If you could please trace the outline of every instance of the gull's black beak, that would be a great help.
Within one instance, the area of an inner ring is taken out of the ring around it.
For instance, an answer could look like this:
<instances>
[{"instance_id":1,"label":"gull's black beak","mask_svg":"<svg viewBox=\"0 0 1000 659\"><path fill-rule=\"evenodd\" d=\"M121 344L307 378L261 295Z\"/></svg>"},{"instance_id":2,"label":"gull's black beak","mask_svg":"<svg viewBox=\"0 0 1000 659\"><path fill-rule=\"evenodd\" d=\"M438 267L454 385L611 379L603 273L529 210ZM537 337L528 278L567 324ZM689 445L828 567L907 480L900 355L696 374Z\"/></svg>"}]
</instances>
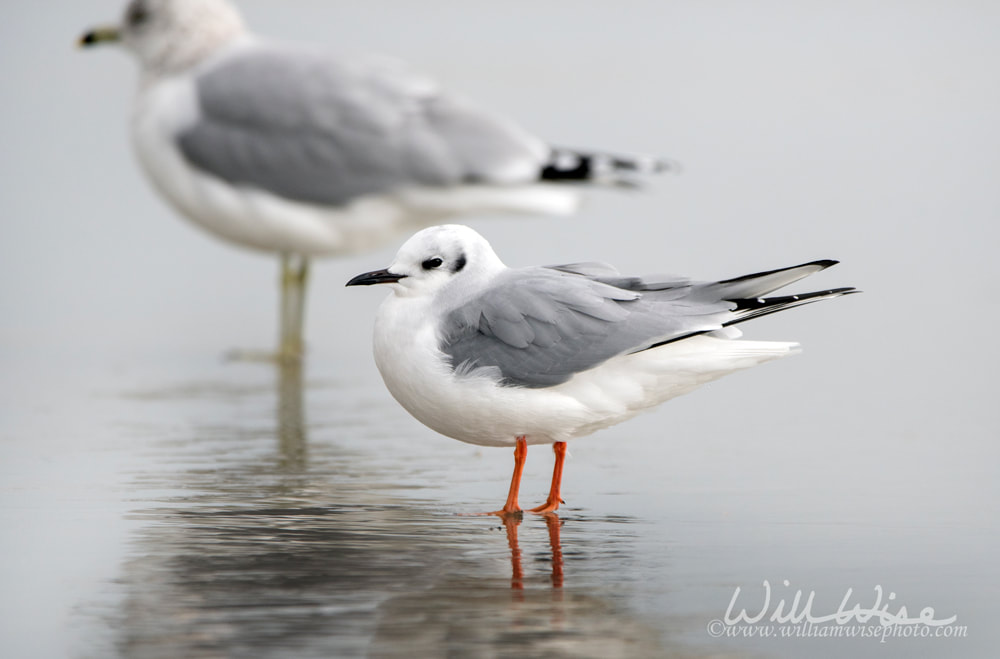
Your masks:
<instances>
[{"instance_id":1,"label":"gull's black beak","mask_svg":"<svg viewBox=\"0 0 1000 659\"><path fill-rule=\"evenodd\" d=\"M382 269L361 274L351 279L345 286L369 285L389 283L394 283L406 277L406 275L390 273L387 269Z\"/></svg>"},{"instance_id":2,"label":"gull's black beak","mask_svg":"<svg viewBox=\"0 0 1000 659\"><path fill-rule=\"evenodd\" d=\"M120 32L117 27L109 26L103 26L88 31L79 38L77 43L79 47L88 47L104 43L112 43L120 41Z\"/></svg>"}]
</instances>

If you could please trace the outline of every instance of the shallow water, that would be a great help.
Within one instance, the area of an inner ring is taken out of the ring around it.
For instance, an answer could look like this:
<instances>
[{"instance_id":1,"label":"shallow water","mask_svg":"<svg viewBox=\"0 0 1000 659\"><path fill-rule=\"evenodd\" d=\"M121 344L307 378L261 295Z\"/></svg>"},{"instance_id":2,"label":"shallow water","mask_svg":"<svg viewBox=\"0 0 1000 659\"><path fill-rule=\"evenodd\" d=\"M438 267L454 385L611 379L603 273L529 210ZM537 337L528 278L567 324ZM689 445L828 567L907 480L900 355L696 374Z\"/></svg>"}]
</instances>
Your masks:
<instances>
[{"instance_id":1,"label":"shallow water","mask_svg":"<svg viewBox=\"0 0 1000 659\"><path fill-rule=\"evenodd\" d=\"M975 2L789 3L547 3L241 2L252 24L271 34L397 54L560 144L652 152L680 159L686 170L637 192L596 192L573 220L471 220L510 265L605 260L630 273L675 272L716 279L826 257L843 263L801 285L857 286L866 292L747 324L749 338L802 341L804 354L723 379L625 424L571 443L559 517L526 516L516 527L470 513L498 508L507 491L511 451L471 447L436 435L409 418L386 394L370 357L371 321L383 292L343 288L350 276L387 265L402 238L371 254L316 265L309 301L309 354L303 374L220 359L231 348L266 348L274 339L277 264L208 239L176 219L144 182L128 149L125 124L135 69L120 52L78 53L70 45L82 29L118 14L119 0L12 4L0 26L3 139L0 160L0 650L3 657L434 656L879 656L996 656L992 616L998 589L1000 421L995 395L1000 353L995 348L1000 150L1000 7ZM813 591L816 616L835 611L850 588L849 607L923 610L967 628L966 638L716 638L709 632L741 588L735 611L761 609L766 580L773 591L769 610ZM522 486L522 504L541 502L547 490L552 452L532 446Z\"/></svg>"},{"instance_id":2,"label":"shallow water","mask_svg":"<svg viewBox=\"0 0 1000 659\"><path fill-rule=\"evenodd\" d=\"M503 498L511 460L508 450L471 448L421 431L376 387L355 385L332 374L279 371L262 364L218 364L207 368L184 364L142 378L79 366L83 377L49 399L53 409L76 410L57 419L43 410L26 413L17 427L33 429L34 442L4 442L2 477L7 592L20 593L4 617L27 625L61 621L59 634L34 635L21 628L4 637L11 656L542 656L790 656L816 652L818 640L715 640L705 632L710 621L722 617L737 585L747 593L740 605L760 608L763 578L789 599L798 588L816 591L816 613L833 611L849 586L868 607L877 583L910 607L934 606L940 619L955 614L975 630L989 604L982 571L991 562L990 535L969 510L943 518L921 508L929 498L906 494L914 509L902 510L884 501L900 494L892 482L870 485L817 481L812 488L795 487L767 475L776 460L725 459L728 441L708 434L663 451L644 436L574 443L560 513L511 521L469 514L495 508ZM522 501L544 496L551 456L537 446L530 453ZM883 656L905 656L928 647L910 639L891 639L874 649ZM942 655L983 651L982 638L937 640ZM866 653L878 640L837 640L836 655Z\"/></svg>"}]
</instances>

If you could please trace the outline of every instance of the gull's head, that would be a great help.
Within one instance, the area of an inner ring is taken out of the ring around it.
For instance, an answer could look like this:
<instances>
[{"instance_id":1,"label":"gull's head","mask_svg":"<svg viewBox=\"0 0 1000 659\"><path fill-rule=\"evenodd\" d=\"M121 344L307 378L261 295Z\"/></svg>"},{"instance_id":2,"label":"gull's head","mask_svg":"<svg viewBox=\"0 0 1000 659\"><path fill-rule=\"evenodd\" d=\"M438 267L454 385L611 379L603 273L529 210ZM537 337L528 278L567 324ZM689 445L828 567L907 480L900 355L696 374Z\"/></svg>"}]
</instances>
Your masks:
<instances>
[{"instance_id":1,"label":"gull's head","mask_svg":"<svg viewBox=\"0 0 1000 659\"><path fill-rule=\"evenodd\" d=\"M79 40L80 46L92 46L104 43L120 43L137 57L146 71L165 74L181 71L197 64L227 43L245 33L243 21L236 9L226 0L131 0L127 6L120 24L95 28L86 32Z\"/></svg>"},{"instance_id":2,"label":"gull's head","mask_svg":"<svg viewBox=\"0 0 1000 659\"><path fill-rule=\"evenodd\" d=\"M487 240L470 228L460 225L442 225L424 229L413 236L400 248L393 263L387 268L362 274L349 281L346 286L382 284L392 284L396 295L413 296L434 296L446 288L459 294L465 287L484 282L505 268Z\"/></svg>"}]
</instances>

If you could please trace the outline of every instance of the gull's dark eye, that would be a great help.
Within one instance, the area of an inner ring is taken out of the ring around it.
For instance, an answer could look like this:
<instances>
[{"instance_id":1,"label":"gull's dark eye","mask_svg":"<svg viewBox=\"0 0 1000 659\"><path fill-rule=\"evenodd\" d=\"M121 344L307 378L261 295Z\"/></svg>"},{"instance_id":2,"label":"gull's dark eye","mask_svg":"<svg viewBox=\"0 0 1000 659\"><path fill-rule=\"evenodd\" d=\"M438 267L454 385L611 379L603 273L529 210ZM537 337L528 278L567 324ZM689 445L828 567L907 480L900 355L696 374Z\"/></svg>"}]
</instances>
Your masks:
<instances>
[{"instance_id":1,"label":"gull's dark eye","mask_svg":"<svg viewBox=\"0 0 1000 659\"><path fill-rule=\"evenodd\" d=\"M443 263L443 259L436 257L423 261L422 265L423 269L427 270L434 269L440 267Z\"/></svg>"},{"instance_id":2,"label":"gull's dark eye","mask_svg":"<svg viewBox=\"0 0 1000 659\"><path fill-rule=\"evenodd\" d=\"M126 23L131 26L137 26L146 22L149 18L149 12L144 3L137 1L130 4L127 10L126 17Z\"/></svg>"}]
</instances>

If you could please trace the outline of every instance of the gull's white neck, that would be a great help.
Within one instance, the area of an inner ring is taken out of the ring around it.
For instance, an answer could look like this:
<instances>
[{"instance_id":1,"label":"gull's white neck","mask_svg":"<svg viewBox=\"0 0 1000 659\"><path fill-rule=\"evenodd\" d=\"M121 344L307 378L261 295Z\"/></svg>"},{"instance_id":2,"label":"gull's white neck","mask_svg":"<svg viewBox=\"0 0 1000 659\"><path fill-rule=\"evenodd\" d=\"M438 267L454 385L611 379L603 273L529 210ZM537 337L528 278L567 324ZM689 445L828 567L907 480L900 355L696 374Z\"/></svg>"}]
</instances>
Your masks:
<instances>
[{"instance_id":1,"label":"gull's white neck","mask_svg":"<svg viewBox=\"0 0 1000 659\"><path fill-rule=\"evenodd\" d=\"M414 408L415 403L423 400L440 382L439 378L451 378L451 370L439 348L441 319L487 287L492 280L508 269L495 255L492 259L479 254L478 266L432 293L419 294L402 285L395 285L393 291L381 305L376 316L374 331L374 350L376 363L390 392L412 413L423 420L426 416Z\"/></svg>"}]
</instances>

